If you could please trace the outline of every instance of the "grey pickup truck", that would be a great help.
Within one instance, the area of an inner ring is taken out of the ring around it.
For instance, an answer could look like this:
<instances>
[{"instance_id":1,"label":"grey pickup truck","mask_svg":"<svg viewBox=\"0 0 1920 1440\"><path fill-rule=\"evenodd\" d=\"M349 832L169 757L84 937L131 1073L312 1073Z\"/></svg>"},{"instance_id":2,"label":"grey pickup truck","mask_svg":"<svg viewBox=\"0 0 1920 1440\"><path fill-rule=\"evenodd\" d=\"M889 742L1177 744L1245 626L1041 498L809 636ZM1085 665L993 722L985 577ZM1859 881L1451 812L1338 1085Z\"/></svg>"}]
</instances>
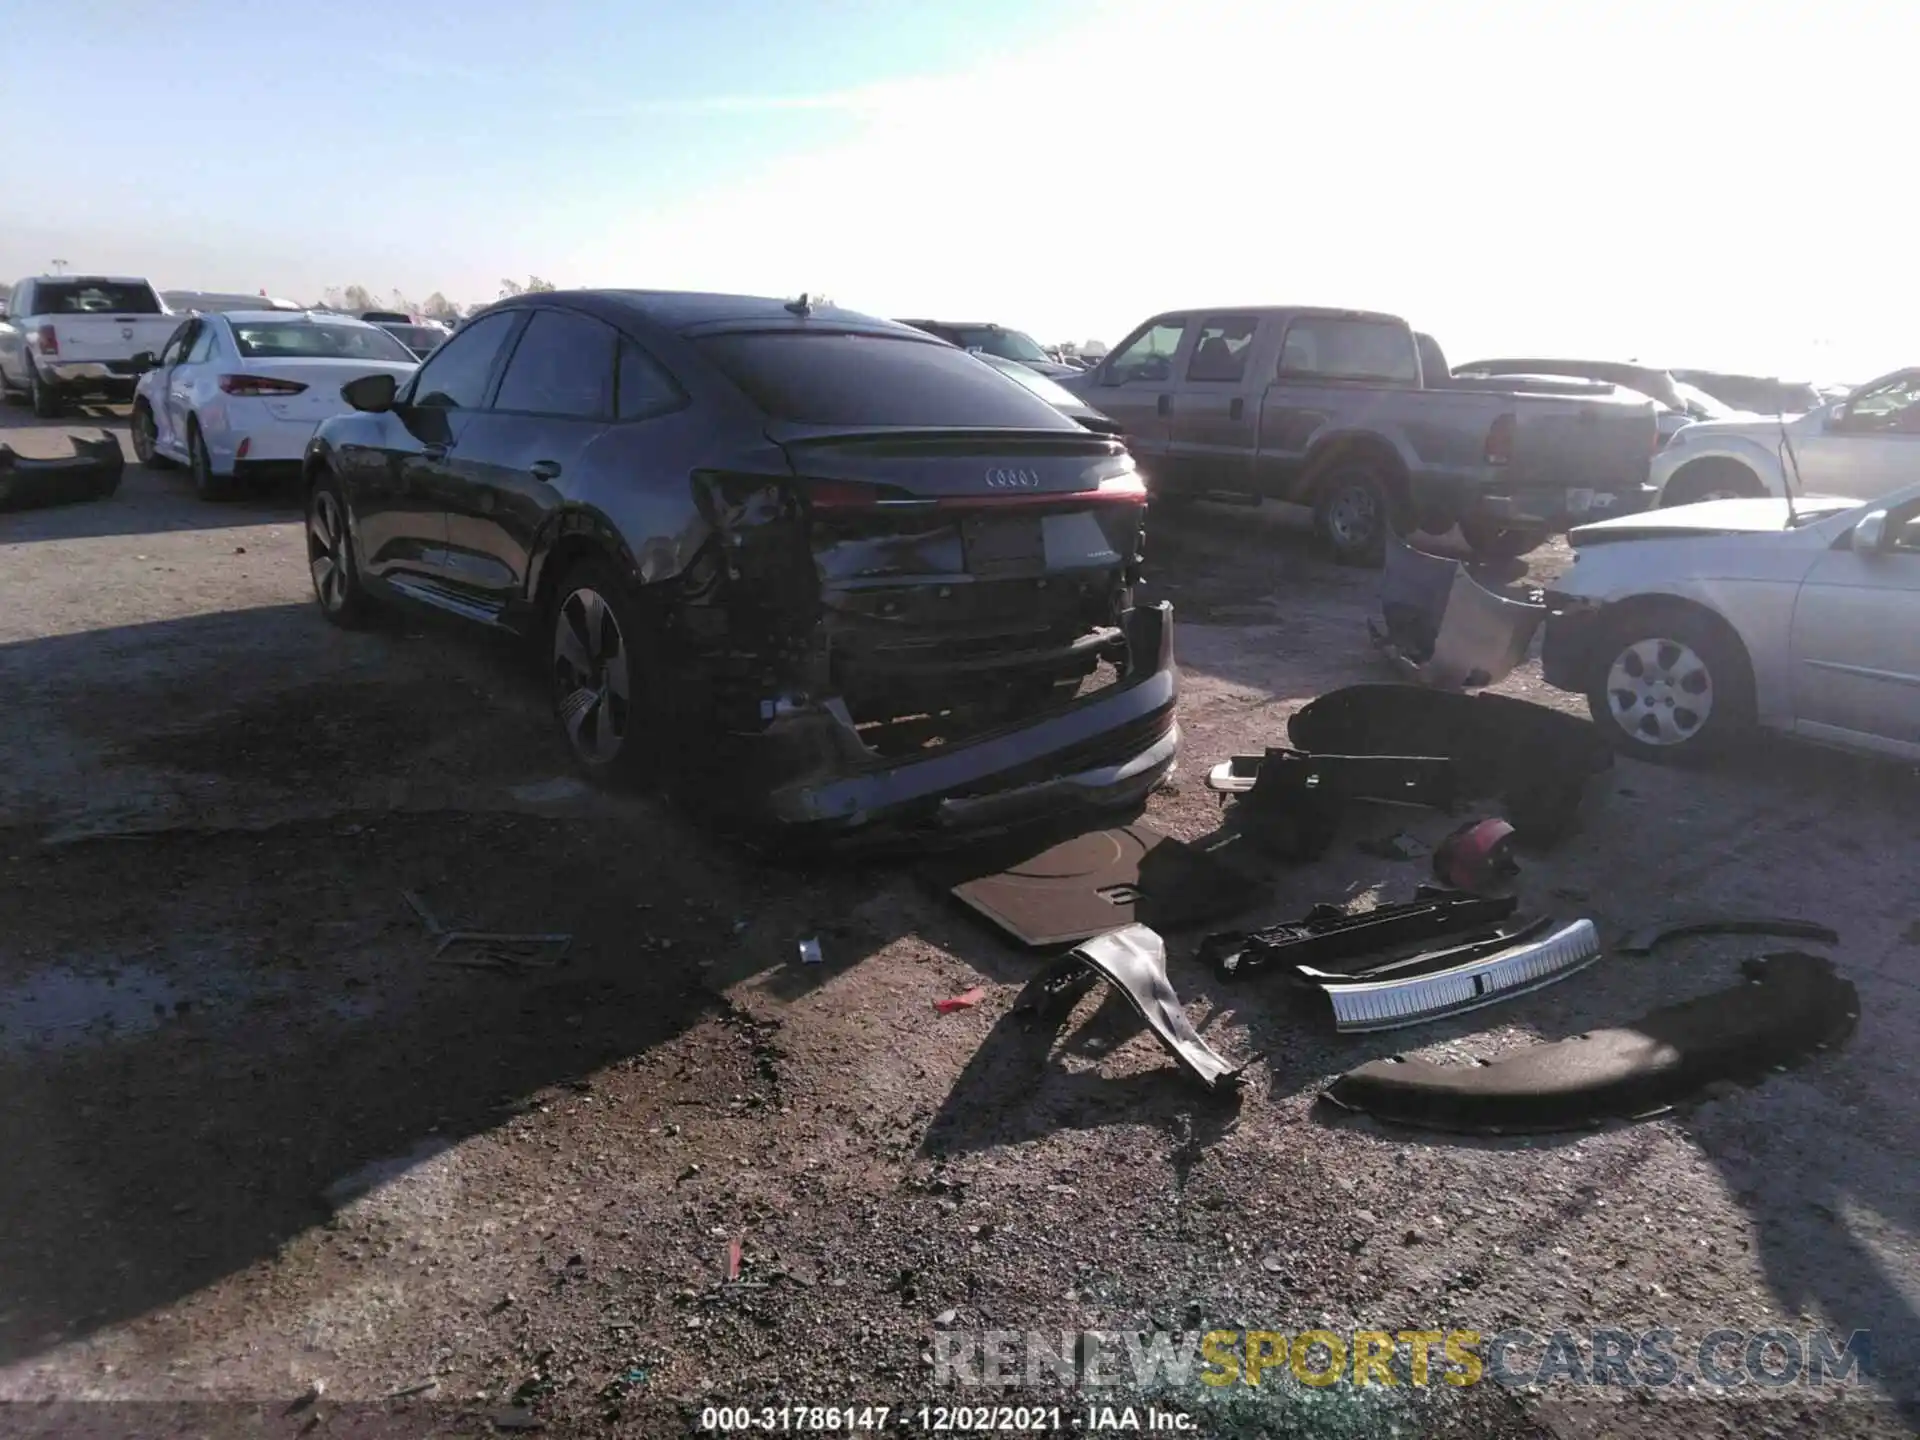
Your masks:
<instances>
[{"instance_id":1,"label":"grey pickup truck","mask_svg":"<svg viewBox=\"0 0 1920 1440\"><path fill-rule=\"evenodd\" d=\"M1317 530L1338 560L1367 566L1380 564L1389 531L1443 533L1457 524L1475 552L1500 558L1522 555L1568 525L1641 508L1658 429L1653 404L1625 392L1526 378L1462 381L1451 377L1435 343L1395 316L1352 310L1298 307L1243 307L1162 314L1140 325L1093 369L1058 381L1120 424L1154 496L1164 503L1207 495L1284 501L1313 507Z\"/></svg>"}]
</instances>

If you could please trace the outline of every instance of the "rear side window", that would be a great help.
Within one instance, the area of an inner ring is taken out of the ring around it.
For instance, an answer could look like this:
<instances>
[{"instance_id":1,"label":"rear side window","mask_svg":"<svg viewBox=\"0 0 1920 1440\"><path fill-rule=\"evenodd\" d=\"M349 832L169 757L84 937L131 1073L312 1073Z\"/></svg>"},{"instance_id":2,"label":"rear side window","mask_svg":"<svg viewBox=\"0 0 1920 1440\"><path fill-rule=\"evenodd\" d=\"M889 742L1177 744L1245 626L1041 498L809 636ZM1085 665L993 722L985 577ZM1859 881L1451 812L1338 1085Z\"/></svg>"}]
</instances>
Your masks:
<instances>
[{"instance_id":1,"label":"rear side window","mask_svg":"<svg viewBox=\"0 0 1920 1440\"><path fill-rule=\"evenodd\" d=\"M512 354L492 408L497 410L582 419L604 418L612 414L616 332L600 321L559 311L536 310Z\"/></svg>"},{"instance_id":2,"label":"rear side window","mask_svg":"<svg viewBox=\"0 0 1920 1440\"><path fill-rule=\"evenodd\" d=\"M1277 370L1282 377L1312 376L1356 380L1368 380L1411 385L1418 384L1419 374L1416 353L1410 332L1400 327L1376 321L1361 321L1324 317L1308 317L1295 320L1288 328Z\"/></svg>"},{"instance_id":3,"label":"rear side window","mask_svg":"<svg viewBox=\"0 0 1920 1440\"><path fill-rule=\"evenodd\" d=\"M821 425L1078 429L1074 422L1018 384L976 358L950 346L894 337L813 331L725 334L696 341L703 354L767 415L785 421Z\"/></svg>"},{"instance_id":4,"label":"rear side window","mask_svg":"<svg viewBox=\"0 0 1920 1440\"><path fill-rule=\"evenodd\" d=\"M35 313L58 315L103 314L126 315L147 315L164 313L158 296L149 285L142 283L120 283L97 280L63 280L37 281L35 289Z\"/></svg>"},{"instance_id":5,"label":"rear side window","mask_svg":"<svg viewBox=\"0 0 1920 1440\"><path fill-rule=\"evenodd\" d=\"M617 382L617 417L622 420L643 418L673 407L680 402L680 392L673 382L638 344L624 337L620 340Z\"/></svg>"},{"instance_id":6,"label":"rear side window","mask_svg":"<svg viewBox=\"0 0 1920 1440\"><path fill-rule=\"evenodd\" d=\"M1188 381L1213 382L1238 382L1244 378L1250 349L1258 324L1257 316L1217 316L1208 318L1203 324L1187 373Z\"/></svg>"},{"instance_id":7,"label":"rear side window","mask_svg":"<svg viewBox=\"0 0 1920 1440\"><path fill-rule=\"evenodd\" d=\"M416 405L454 409L477 409L485 399L487 384L500 351L513 329L518 314L509 311L497 313L471 323L437 349L418 374L413 401Z\"/></svg>"}]
</instances>

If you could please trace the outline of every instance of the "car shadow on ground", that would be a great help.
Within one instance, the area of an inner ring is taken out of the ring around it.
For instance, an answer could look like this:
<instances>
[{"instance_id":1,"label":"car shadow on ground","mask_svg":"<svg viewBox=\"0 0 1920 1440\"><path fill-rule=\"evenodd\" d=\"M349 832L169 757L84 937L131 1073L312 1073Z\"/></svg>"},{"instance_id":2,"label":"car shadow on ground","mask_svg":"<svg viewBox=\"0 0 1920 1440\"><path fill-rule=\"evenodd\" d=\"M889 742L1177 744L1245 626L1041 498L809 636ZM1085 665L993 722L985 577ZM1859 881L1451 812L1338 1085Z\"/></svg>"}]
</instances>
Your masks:
<instances>
[{"instance_id":1,"label":"car shadow on ground","mask_svg":"<svg viewBox=\"0 0 1920 1440\"><path fill-rule=\"evenodd\" d=\"M268 784L304 817L249 830L184 828L47 847L17 828L0 845L0 1189L1 1364L159 1308L264 1260L330 1215L329 1186L429 1139L450 1144L490 1132L545 1090L648 1055L731 1010L722 979L777 968L792 957L764 937L856 911L874 884L863 868L813 874L800 891L661 803L635 799L613 816L354 808L353 796L387 775L494 793L553 768L558 742L530 758L525 751L552 723L520 649L395 625L368 636L340 636L305 608L185 619L19 643L0 649L0 671L75 677L37 690L35 723L92 725L84 738L118 762L168 767L193 791ZM442 926L571 935L564 964L498 971L447 962L403 892L418 896ZM896 937L869 926L849 928L833 945L836 965L852 965ZM308 625L326 644L309 674L286 661L288 630ZM699 1070L715 1105L748 1085L722 1062ZM145 659L115 683L99 657L129 646ZM250 667L246 687L217 683L233 664ZM752 1073L744 1038L726 1052Z\"/></svg>"}]
</instances>

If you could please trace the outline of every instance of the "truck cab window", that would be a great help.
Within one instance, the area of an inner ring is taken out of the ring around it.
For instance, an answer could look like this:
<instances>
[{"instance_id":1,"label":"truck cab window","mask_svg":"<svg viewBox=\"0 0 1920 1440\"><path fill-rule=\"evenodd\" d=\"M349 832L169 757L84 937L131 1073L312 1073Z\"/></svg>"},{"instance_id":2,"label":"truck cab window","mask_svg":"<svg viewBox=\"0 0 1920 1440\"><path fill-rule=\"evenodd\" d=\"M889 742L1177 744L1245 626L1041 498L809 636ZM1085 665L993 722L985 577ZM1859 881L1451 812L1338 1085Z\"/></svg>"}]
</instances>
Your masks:
<instances>
[{"instance_id":1,"label":"truck cab window","mask_svg":"<svg viewBox=\"0 0 1920 1440\"><path fill-rule=\"evenodd\" d=\"M1417 385L1419 380L1418 359L1410 331L1378 321L1309 316L1294 321L1288 329L1278 366L1280 377L1319 376L1331 378Z\"/></svg>"},{"instance_id":2,"label":"truck cab window","mask_svg":"<svg viewBox=\"0 0 1920 1440\"><path fill-rule=\"evenodd\" d=\"M1172 363L1186 329L1185 321L1170 320L1153 324L1109 362L1108 375L1111 383L1170 380L1172 376Z\"/></svg>"},{"instance_id":3,"label":"truck cab window","mask_svg":"<svg viewBox=\"0 0 1920 1440\"><path fill-rule=\"evenodd\" d=\"M1203 324L1186 376L1189 381L1235 383L1244 379L1250 349L1258 324L1256 316L1222 316L1208 318Z\"/></svg>"}]
</instances>

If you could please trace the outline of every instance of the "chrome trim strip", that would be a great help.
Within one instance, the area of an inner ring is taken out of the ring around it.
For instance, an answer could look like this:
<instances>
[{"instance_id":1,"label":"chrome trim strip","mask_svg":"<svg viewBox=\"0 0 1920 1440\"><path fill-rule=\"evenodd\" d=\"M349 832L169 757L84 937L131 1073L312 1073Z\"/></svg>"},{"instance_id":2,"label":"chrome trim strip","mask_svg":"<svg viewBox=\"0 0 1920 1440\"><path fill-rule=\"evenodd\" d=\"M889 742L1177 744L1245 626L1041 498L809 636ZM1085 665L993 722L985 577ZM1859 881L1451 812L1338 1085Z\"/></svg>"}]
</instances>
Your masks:
<instances>
[{"instance_id":1,"label":"chrome trim strip","mask_svg":"<svg viewBox=\"0 0 1920 1440\"><path fill-rule=\"evenodd\" d=\"M1470 1010L1549 985L1586 967L1600 956L1600 946L1593 922L1582 918L1533 944L1523 945L1451 970L1409 979L1322 985L1333 1009L1337 1032L1360 1033L1402 1028Z\"/></svg>"}]
</instances>

